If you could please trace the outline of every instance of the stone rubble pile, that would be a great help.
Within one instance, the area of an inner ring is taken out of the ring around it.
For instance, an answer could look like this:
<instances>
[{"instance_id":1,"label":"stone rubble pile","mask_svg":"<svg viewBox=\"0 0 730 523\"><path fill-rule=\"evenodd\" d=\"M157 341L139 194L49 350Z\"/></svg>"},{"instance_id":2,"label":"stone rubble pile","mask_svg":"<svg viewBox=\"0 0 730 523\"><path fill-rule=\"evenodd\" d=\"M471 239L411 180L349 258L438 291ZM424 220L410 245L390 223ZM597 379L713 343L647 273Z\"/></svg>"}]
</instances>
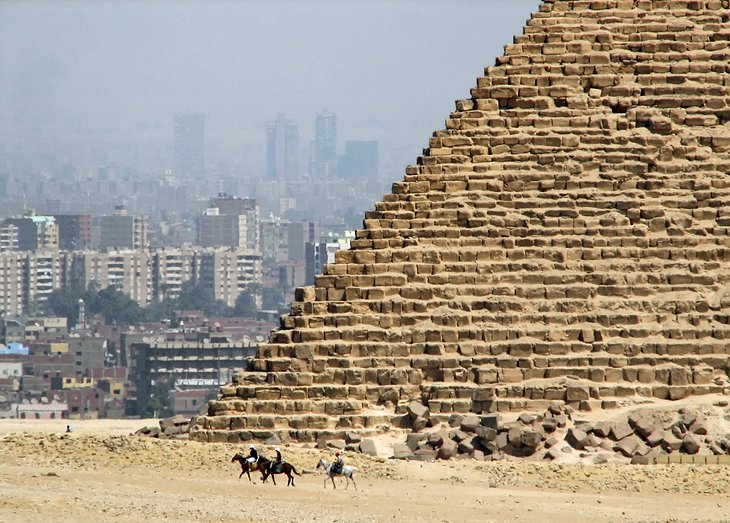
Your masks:
<instances>
[{"instance_id":1,"label":"stone rubble pile","mask_svg":"<svg viewBox=\"0 0 730 523\"><path fill-rule=\"evenodd\" d=\"M566 405L554 404L541 414L522 414L513 422L503 422L499 413L485 415L467 414L451 414L445 423L431 417L427 407L417 402L413 402L407 406L413 423L413 431L407 435L406 442L393 446L393 456L397 459L422 460L472 458L478 460L498 460L510 457L549 460L558 460L566 454L578 453L581 458L591 457L594 463L603 463L621 458L632 463L648 464L654 458L675 453L725 455L730 454L730 435L712 435L707 419L700 410L680 409L678 413L643 409L608 422L593 422L580 419L580 413Z\"/></svg>"},{"instance_id":2,"label":"stone rubble pile","mask_svg":"<svg viewBox=\"0 0 730 523\"><path fill-rule=\"evenodd\" d=\"M136 431L133 435L163 439L189 439L190 428L195 424L195 418L187 418L183 416L177 415L159 420L159 426L150 426L144 427Z\"/></svg>"}]
</instances>

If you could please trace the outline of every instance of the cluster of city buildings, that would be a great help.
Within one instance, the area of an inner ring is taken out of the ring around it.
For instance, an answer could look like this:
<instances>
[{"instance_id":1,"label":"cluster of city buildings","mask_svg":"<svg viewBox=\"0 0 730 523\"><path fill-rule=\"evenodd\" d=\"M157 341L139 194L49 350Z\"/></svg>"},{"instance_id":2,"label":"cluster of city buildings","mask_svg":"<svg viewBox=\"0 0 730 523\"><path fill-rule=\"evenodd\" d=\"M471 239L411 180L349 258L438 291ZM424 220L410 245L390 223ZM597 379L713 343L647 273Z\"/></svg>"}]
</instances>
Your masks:
<instances>
[{"instance_id":1,"label":"cluster of city buildings","mask_svg":"<svg viewBox=\"0 0 730 523\"><path fill-rule=\"evenodd\" d=\"M0 417L41 418L114 417L197 412L254 352L256 344L266 338L297 287L312 283L337 250L347 248L362 214L387 189L377 180L379 160L377 141L348 140L338 152L336 115L324 110L316 116L313 141L303 147L297 125L281 114L266 125L266 165L259 175L240 172L224 162L206 160L205 115L182 113L174 117L172 154L163 167L146 172L128 164L98 162L92 173L76 166L65 156L36 166L39 156L23 156L21 148L0 147L0 201L7 217L0 219ZM250 317L206 318L202 312L181 311L161 324L124 325L86 317L83 302L79 303L79 324L69 326L66 319L49 316L48 296L60 289L115 288L142 306L179 296L190 282L232 309L243 292L256 293L255 305L261 307L261 293L276 289L276 310L260 310Z\"/></svg>"},{"instance_id":2,"label":"cluster of city buildings","mask_svg":"<svg viewBox=\"0 0 730 523\"><path fill-rule=\"evenodd\" d=\"M253 356L255 345L266 338L275 325L269 322L239 318L206 318L201 311L180 311L170 323L129 326L109 326L82 314L77 325L69 328L65 318L4 315L0 319L0 418L39 419L70 419L119 418L131 416L196 415L216 393L220 385L230 381L232 373L245 366L246 358Z\"/></svg>"},{"instance_id":3,"label":"cluster of city buildings","mask_svg":"<svg viewBox=\"0 0 730 523\"><path fill-rule=\"evenodd\" d=\"M101 217L97 233L92 233L93 218L88 215L33 215L5 219L0 226L1 231L14 230L14 241L0 245L0 310L14 314L40 311L52 291L65 288L87 289L92 283L99 289L112 287L125 293L141 306L168 298L177 298L186 283L191 282L207 291L214 298L233 308L240 294L253 286L279 285L292 292L295 287L311 283L324 264L332 262L334 250L348 247L352 233L323 236L319 222L307 221L293 222L279 219L261 220L257 200L249 198L238 198L222 194L210 200L208 208L199 216L197 242L176 247L151 248L145 241L146 219L117 209L113 215Z\"/></svg>"}]
</instances>

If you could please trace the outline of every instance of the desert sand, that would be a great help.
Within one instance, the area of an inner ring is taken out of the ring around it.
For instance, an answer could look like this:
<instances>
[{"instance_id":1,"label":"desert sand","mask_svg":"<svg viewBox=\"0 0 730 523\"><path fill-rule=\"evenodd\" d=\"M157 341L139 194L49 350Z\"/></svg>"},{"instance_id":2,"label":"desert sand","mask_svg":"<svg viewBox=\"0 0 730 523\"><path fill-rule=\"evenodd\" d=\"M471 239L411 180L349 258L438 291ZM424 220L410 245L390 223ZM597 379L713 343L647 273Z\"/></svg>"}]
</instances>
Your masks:
<instances>
[{"instance_id":1,"label":"desert sand","mask_svg":"<svg viewBox=\"0 0 730 523\"><path fill-rule=\"evenodd\" d=\"M0 425L0 522L138 522L161 521L242 522L369 522L414 521L432 522L547 521L565 522L674 521L730 521L730 468L720 466L676 465L634 466L458 461L428 463L395 461L352 454L347 456L348 464L356 466L357 491L338 480L338 489L323 485L324 476L315 467L319 457L331 458L331 452L307 448L284 448L285 458L301 471L294 487L287 487L284 475L274 484L238 477L240 468L229 460L242 447L230 444L207 444L182 440L161 440L131 436L133 431L155 420L120 421L116 420L74 421L72 434L64 434L66 422L1 420Z\"/></svg>"}]
</instances>

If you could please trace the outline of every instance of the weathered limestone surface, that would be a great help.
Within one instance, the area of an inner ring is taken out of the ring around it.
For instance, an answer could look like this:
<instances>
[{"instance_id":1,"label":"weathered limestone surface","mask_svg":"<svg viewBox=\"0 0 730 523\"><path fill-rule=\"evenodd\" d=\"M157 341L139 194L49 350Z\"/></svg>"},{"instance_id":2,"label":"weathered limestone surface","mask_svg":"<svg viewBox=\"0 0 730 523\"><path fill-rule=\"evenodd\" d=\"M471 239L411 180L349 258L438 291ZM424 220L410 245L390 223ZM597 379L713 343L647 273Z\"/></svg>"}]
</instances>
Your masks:
<instances>
[{"instance_id":1,"label":"weathered limestone surface","mask_svg":"<svg viewBox=\"0 0 730 523\"><path fill-rule=\"evenodd\" d=\"M247 368L209 404L208 416L199 418L190 437L211 441L237 441L279 434L282 438L308 440L411 424L406 406L414 400L428 407L431 418L416 416L422 424L441 415L546 409L554 400L582 409L607 408L646 397L676 400L690 395L721 392L727 381L730 338L730 7L727 0L546 0L493 66L487 67L467 99L459 100L444 129L434 133L425 152L366 217L349 251L340 251L313 287L299 289L290 312Z\"/></svg>"}]
</instances>

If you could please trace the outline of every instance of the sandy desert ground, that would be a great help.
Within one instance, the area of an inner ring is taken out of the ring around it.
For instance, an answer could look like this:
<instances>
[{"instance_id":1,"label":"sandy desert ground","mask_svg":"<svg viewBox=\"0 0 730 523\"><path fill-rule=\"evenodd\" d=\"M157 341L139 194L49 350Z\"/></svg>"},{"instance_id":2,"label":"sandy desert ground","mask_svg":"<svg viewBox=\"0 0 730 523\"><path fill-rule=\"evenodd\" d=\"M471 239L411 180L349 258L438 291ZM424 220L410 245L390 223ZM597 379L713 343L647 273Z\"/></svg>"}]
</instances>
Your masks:
<instances>
[{"instance_id":1,"label":"sandy desert ground","mask_svg":"<svg viewBox=\"0 0 730 523\"><path fill-rule=\"evenodd\" d=\"M357 490L338 481L338 489L323 486L323 476L314 468L323 451L305 448L285 448L285 457L303 472L292 489L281 479L277 485L238 479L240 468L229 460L238 449L235 445L141 438L129 434L155 421L73 421L74 433L65 436L65 422L0 420L0 522L138 522L163 521L235 522L436 522L551 521L561 522L686 521L730 521L730 467L681 465L648 466L456 461L431 463L401 462L350 455L347 463L357 466Z\"/></svg>"}]
</instances>

